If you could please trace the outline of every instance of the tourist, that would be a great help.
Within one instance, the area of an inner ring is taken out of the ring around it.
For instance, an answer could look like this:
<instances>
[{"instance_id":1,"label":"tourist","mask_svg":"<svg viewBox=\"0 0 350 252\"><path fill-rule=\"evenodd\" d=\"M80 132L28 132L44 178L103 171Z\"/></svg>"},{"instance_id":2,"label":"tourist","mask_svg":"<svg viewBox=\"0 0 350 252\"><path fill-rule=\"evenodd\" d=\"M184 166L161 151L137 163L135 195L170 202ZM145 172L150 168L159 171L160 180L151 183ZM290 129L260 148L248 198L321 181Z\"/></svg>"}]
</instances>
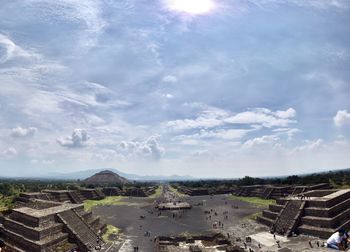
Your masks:
<instances>
[{"instance_id":1,"label":"tourist","mask_svg":"<svg viewBox=\"0 0 350 252\"><path fill-rule=\"evenodd\" d=\"M343 248L346 249L347 249L350 241L348 231L345 230L344 237L345 238L341 241L343 242L341 243Z\"/></svg>"},{"instance_id":2,"label":"tourist","mask_svg":"<svg viewBox=\"0 0 350 252\"><path fill-rule=\"evenodd\" d=\"M343 250L342 241L345 239L347 239L347 236L344 234L346 233L344 229L342 228L338 230L339 231L331 235L329 239L327 241L327 247L330 248L338 250Z\"/></svg>"},{"instance_id":3,"label":"tourist","mask_svg":"<svg viewBox=\"0 0 350 252\"><path fill-rule=\"evenodd\" d=\"M5 245L4 241L0 240L0 252L5 251Z\"/></svg>"}]
</instances>

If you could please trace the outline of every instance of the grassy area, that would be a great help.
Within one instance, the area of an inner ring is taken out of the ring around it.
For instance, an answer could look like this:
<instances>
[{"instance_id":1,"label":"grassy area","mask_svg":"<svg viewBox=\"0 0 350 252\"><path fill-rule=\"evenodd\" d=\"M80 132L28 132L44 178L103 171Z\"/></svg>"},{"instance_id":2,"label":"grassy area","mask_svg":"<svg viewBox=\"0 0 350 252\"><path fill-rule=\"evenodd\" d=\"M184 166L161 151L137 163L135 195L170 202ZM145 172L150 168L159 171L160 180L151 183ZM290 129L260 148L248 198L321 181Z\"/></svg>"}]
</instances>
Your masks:
<instances>
[{"instance_id":1,"label":"grassy area","mask_svg":"<svg viewBox=\"0 0 350 252\"><path fill-rule=\"evenodd\" d=\"M112 236L115 236L121 233L121 230L118 228L112 225L107 225L107 229L105 233L104 233L102 237L103 241L107 242L111 242L114 240L109 238Z\"/></svg>"},{"instance_id":2,"label":"grassy area","mask_svg":"<svg viewBox=\"0 0 350 252\"><path fill-rule=\"evenodd\" d=\"M159 198L161 196L163 189L163 185L159 185L154 194L150 195L149 198Z\"/></svg>"},{"instance_id":3,"label":"grassy area","mask_svg":"<svg viewBox=\"0 0 350 252\"><path fill-rule=\"evenodd\" d=\"M0 195L0 211L4 211L13 207L13 198L15 197L8 196L10 197L6 197L2 195Z\"/></svg>"},{"instance_id":4,"label":"grassy area","mask_svg":"<svg viewBox=\"0 0 350 252\"><path fill-rule=\"evenodd\" d=\"M231 195L230 194L229 198L234 200L238 200L250 203L257 206L267 206L271 204L276 204L276 200L272 199L263 199L256 197L247 197Z\"/></svg>"},{"instance_id":5,"label":"grassy area","mask_svg":"<svg viewBox=\"0 0 350 252\"><path fill-rule=\"evenodd\" d=\"M256 221L258 216L262 216L262 212L257 212L259 213L255 213L248 216L246 218L253 220L255 220Z\"/></svg>"},{"instance_id":6,"label":"grassy area","mask_svg":"<svg viewBox=\"0 0 350 252\"><path fill-rule=\"evenodd\" d=\"M124 198L126 197L122 196L110 196L100 200L86 200L84 203L84 207L85 211L91 211L92 208L96 206L107 205L119 205L128 204L125 202L120 201Z\"/></svg>"},{"instance_id":7,"label":"grassy area","mask_svg":"<svg viewBox=\"0 0 350 252\"><path fill-rule=\"evenodd\" d=\"M173 192L174 192L177 197L186 197L189 196L180 192L176 189L173 187L169 185L169 190Z\"/></svg>"}]
</instances>

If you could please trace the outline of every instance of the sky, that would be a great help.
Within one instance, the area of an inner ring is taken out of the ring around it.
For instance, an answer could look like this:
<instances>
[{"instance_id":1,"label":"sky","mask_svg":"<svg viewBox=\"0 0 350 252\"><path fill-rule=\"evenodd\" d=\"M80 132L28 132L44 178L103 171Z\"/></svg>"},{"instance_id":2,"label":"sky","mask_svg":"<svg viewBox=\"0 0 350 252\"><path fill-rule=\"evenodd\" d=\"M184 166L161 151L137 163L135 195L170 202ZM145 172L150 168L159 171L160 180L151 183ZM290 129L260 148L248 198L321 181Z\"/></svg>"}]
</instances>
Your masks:
<instances>
[{"instance_id":1,"label":"sky","mask_svg":"<svg viewBox=\"0 0 350 252\"><path fill-rule=\"evenodd\" d=\"M350 1L346 0L94 0L11 0L0 0L0 176L32 176L54 172L68 172L109 167L125 172L143 175L189 175L205 178L214 177L221 178L299 174L350 167Z\"/></svg>"}]
</instances>

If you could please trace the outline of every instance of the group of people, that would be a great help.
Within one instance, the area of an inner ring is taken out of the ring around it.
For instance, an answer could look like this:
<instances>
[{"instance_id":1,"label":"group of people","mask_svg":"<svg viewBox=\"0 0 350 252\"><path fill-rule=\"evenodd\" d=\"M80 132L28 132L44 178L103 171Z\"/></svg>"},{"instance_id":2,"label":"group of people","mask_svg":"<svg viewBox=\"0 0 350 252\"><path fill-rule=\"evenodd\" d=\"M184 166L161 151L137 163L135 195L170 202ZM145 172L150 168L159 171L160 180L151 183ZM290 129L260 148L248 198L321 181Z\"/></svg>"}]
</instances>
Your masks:
<instances>
[{"instance_id":1,"label":"group of people","mask_svg":"<svg viewBox=\"0 0 350 252\"><path fill-rule=\"evenodd\" d=\"M335 233L330 236L327 241L327 247L330 248L337 250L345 250L348 248L348 244L350 241L348 232L345 229L341 228Z\"/></svg>"}]
</instances>

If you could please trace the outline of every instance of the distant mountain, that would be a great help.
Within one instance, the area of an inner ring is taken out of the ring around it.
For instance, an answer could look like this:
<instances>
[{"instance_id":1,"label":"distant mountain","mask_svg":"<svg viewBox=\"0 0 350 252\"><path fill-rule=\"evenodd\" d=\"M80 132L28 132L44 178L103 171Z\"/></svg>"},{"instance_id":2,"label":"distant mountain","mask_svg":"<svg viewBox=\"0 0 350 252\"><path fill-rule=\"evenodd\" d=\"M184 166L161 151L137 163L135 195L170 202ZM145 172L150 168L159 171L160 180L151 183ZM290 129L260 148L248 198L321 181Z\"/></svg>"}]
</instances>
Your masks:
<instances>
[{"instance_id":1,"label":"distant mountain","mask_svg":"<svg viewBox=\"0 0 350 252\"><path fill-rule=\"evenodd\" d=\"M130 184L130 182L125 178L119 175L118 174L108 170L104 170L104 171L99 172L83 180L83 182L87 183L88 184L96 184L100 185L105 184L119 184L123 185L126 184Z\"/></svg>"},{"instance_id":2,"label":"distant mountain","mask_svg":"<svg viewBox=\"0 0 350 252\"><path fill-rule=\"evenodd\" d=\"M151 175L145 176L134 174L125 173L113 168L102 168L100 169L91 169L68 173L64 173L52 172L45 175L39 176L42 178L50 179L75 180L79 180L77 179L83 180L94 175L95 174L99 172L107 170L115 173L131 181L171 181L192 180L196 180L198 179L191 176L185 176L173 175L169 176L155 175Z\"/></svg>"}]
</instances>

